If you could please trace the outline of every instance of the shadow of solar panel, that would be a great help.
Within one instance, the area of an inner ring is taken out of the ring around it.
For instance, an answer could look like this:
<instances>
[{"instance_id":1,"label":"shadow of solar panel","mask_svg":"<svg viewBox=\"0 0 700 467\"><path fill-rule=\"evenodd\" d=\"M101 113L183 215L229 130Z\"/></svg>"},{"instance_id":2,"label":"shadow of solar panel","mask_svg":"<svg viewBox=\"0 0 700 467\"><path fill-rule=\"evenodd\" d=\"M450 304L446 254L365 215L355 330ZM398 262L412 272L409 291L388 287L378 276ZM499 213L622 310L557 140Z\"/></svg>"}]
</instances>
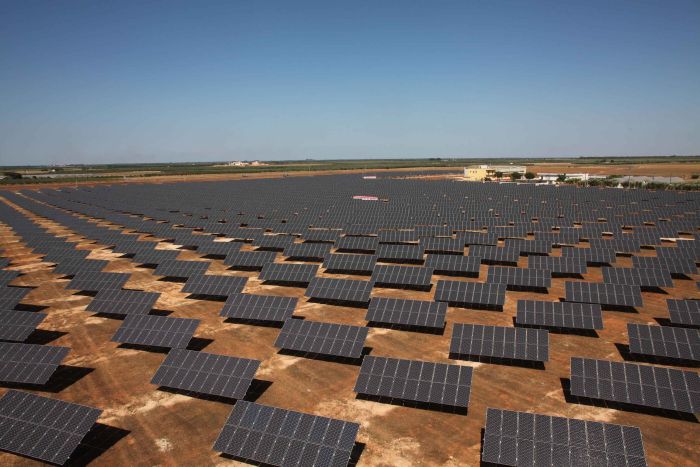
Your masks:
<instances>
[{"instance_id":1,"label":"shadow of solar panel","mask_svg":"<svg viewBox=\"0 0 700 467\"><path fill-rule=\"evenodd\" d=\"M68 289L84 291L91 291L95 292L107 289L121 289L129 279L130 274L126 273L96 272L82 271L75 274L74 276L66 287Z\"/></svg>"},{"instance_id":2,"label":"shadow of solar panel","mask_svg":"<svg viewBox=\"0 0 700 467\"><path fill-rule=\"evenodd\" d=\"M632 285L636 285L646 288L673 287L674 286L670 271L662 269L636 268L615 268L603 267L603 278L604 282L617 284Z\"/></svg>"},{"instance_id":3,"label":"shadow of solar panel","mask_svg":"<svg viewBox=\"0 0 700 467\"><path fill-rule=\"evenodd\" d=\"M547 270L551 271L552 275L579 275L587 273L587 263L584 257L568 257L564 256L560 257L540 256L528 256L528 268Z\"/></svg>"},{"instance_id":4,"label":"shadow of solar panel","mask_svg":"<svg viewBox=\"0 0 700 467\"><path fill-rule=\"evenodd\" d=\"M253 252L247 251L241 251L228 254L224 260L224 264L228 266L232 269L245 270L261 270L265 264L272 263L276 257L276 252L258 251Z\"/></svg>"},{"instance_id":5,"label":"shadow of solar panel","mask_svg":"<svg viewBox=\"0 0 700 467\"><path fill-rule=\"evenodd\" d=\"M145 314L149 313L160 296L160 293L139 291L135 290L107 289L105 290L100 290L86 308L86 311L115 315Z\"/></svg>"},{"instance_id":6,"label":"shadow of solar panel","mask_svg":"<svg viewBox=\"0 0 700 467\"><path fill-rule=\"evenodd\" d=\"M502 309L505 302L506 284L466 282L458 281L447 281L439 280L435 292L435 301L448 303L452 306L456 306L472 308L495 309Z\"/></svg>"},{"instance_id":7,"label":"shadow of solar panel","mask_svg":"<svg viewBox=\"0 0 700 467\"><path fill-rule=\"evenodd\" d=\"M567 465L572 466L609 465L646 466L646 458L640 429L635 427L530 413L488 408L482 446L481 462L511 466Z\"/></svg>"},{"instance_id":8,"label":"shadow of solar panel","mask_svg":"<svg viewBox=\"0 0 700 467\"><path fill-rule=\"evenodd\" d=\"M518 249L483 245L472 245L469 249L468 255L472 257L480 257L483 264L517 263L520 255Z\"/></svg>"},{"instance_id":9,"label":"shadow of solar panel","mask_svg":"<svg viewBox=\"0 0 700 467\"><path fill-rule=\"evenodd\" d=\"M540 326L546 327L576 329L603 329L602 312L600 305L594 304L524 300L518 300L516 320L517 324Z\"/></svg>"},{"instance_id":10,"label":"shadow of solar panel","mask_svg":"<svg viewBox=\"0 0 700 467\"><path fill-rule=\"evenodd\" d=\"M359 424L266 406L246 401L238 401L226 422L214 445L213 449L238 459L278 466L296 465L326 467L348 465L359 428Z\"/></svg>"},{"instance_id":11,"label":"shadow of solar panel","mask_svg":"<svg viewBox=\"0 0 700 467\"><path fill-rule=\"evenodd\" d=\"M672 274L682 275L693 274L697 274L697 267L694 260L683 258L644 257L632 256L633 267L638 268L661 269L667 270Z\"/></svg>"},{"instance_id":12,"label":"shadow of solar panel","mask_svg":"<svg viewBox=\"0 0 700 467\"><path fill-rule=\"evenodd\" d=\"M433 272L432 268L413 266L377 265L371 275L376 287L429 289L431 286L431 280Z\"/></svg>"},{"instance_id":13,"label":"shadow of solar panel","mask_svg":"<svg viewBox=\"0 0 700 467\"><path fill-rule=\"evenodd\" d=\"M298 300L297 298L289 297L256 295L246 294L238 294L229 296L219 315L229 318L265 322L284 322L292 316Z\"/></svg>"},{"instance_id":14,"label":"shadow of solar panel","mask_svg":"<svg viewBox=\"0 0 700 467\"><path fill-rule=\"evenodd\" d=\"M667 304L670 316L670 321L675 324L690 326L700 326L700 301L696 300L689 300L667 299Z\"/></svg>"},{"instance_id":15,"label":"shadow of solar panel","mask_svg":"<svg viewBox=\"0 0 700 467\"><path fill-rule=\"evenodd\" d=\"M370 299L370 294L374 284L370 281L355 280L314 277L311 281L305 292L305 296L316 299L333 301L350 302L363 304L367 304Z\"/></svg>"},{"instance_id":16,"label":"shadow of solar panel","mask_svg":"<svg viewBox=\"0 0 700 467\"><path fill-rule=\"evenodd\" d=\"M33 289L25 287L0 286L0 309L12 309Z\"/></svg>"},{"instance_id":17,"label":"shadow of solar panel","mask_svg":"<svg viewBox=\"0 0 700 467\"><path fill-rule=\"evenodd\" d=\"M473 357L491 357L499 359L508 359L539 362L546 362L548 358L549 335L547 330L484 325L454 323L450 347L450 354L456 358Z\"/></svg>"},{"instance_id":18,"label":"shadow of solar panel","mask_svg":"<svg viewBox=\"0 0 700 467\"><path fill-rule=\"evenodd\" d=\"M90 431L102 411L98 409L41 396L21 391L10 390L0 400L0 449L6 451L59 465L65 464L86 434Z\"/></svg>"},{"instance_id":19,"label":"shadow of solar panel","mask_svg":"<svg viewBox=\"0 0 700 467\"><path fill-rule=\"evenodd\" d=\"M488 271L487 283L498 283L505 284L508 289L518 290L523 289L548 289L551 285L551 272L548 270L527 268L505 267L491 266Z\"/></svg>"},{"instance_id":20,"label":"shadow of solar panel","mask_svg":"<svg viewBox=\"0 0 700 467\"><path fill-rule=\"evenodd\" d=\"M67 258L56 265L53 272L56 274L67 275L73 275L80 272L89 272L87 271L97 272L102 271L109 263L109 261L103 260L84 259L76 258Z\"/></svg>"},{"instance_id":21,"label":"shadow of solar panel","mask_svg":"<svg viewBox=\"0 0 700 467\"><path fill-rule=\"evenodd\" d=\"M628 323L629 348L632 353L692 361L700 361L700 331L686 328L663 326L653 326Z\"/></svg>"},{"instance_id":22,"label":"shadow of solar panel","mask_svg":"<svg viewBox=\"0 0 700 467\"><path fill-rule=\"evenodd\" d=\"M36 328L47 316L45 313L38 313L22 311L8 310L0 309L0 340L20 342L25 341Z\"/></svg>"},{"instance_id":23,"label":"shadow of solar panel","mask_svg":"<svg viewBox=\"0 0 700 467\"><path fill-rule=\"evenodd\" d=\"M480 269L481 257L452 255L431 254L426 257L425 267L433 268L435 274L469 277L478 277Z\"/></svg>"},{"instance_id":24,"label":"shadow of solar panel","mask_svg":"<svg viewBox=\"0 0 700 467\"><path fill-rule=\"evenodd\" d=\"M572 357L571 362L571 395L597 399L688 413L696 413L700 411L700 376L694 372L655 366Z\"/></svg>"},{"instance_id":25,"label":"shadow of solar panel","mask_svg":"<svg viewBox=\"0 0 700 467\"><path fill-rule=\"evenodd\" d=\"M261 361L182 349L172 349L153 377L151 383L161 386L234 399L241 399L245 396L259 366Z\"/></svg>"},{"instance_id":26,"label":"shadow of solar panel","mask_svg":"<svg viewBox=\"0 0 700 467\"><path fill-rule=\"evenodd\" d=\"M614 263L616 260L616 252L612 249L603 249L581 248L565 247L561 249L563 257L583 258L589 266Z\"/></svg>"},{"instance_id":27,"label":"shadow of solar panel","mask_svg":"<svg viewBox=\"0 0 700 467\"><path fill-rule=\"evenodd\" d=\"M211 263L204 261L190 261L168 260L158 264L154 272L155 275L169 277L189 278L193 276L205 274Z\"/></svg>"},{"instance_id":28,"label":"shadow of solar panel","mask_svg":"<svg viewBox=\"0 0 700 467\"><path fill-rule=\"evenodd\" d=\"M287 246L284 250L283 255L284 255L291 259L297 258L302 259L307 259L317 261L323 261L326 256L330 253L331 245L322 243L297 243Z\"/></svg>"},{"instance_id":29,"label":"shadow of solar panel","mask_svg":"<svg viewBox=\"0 0 700 467\"><path fill-rule=\"evenodd\" d=\"M273 283L308 284L314 278L318 270L318 265L304 264L295 264L267 263L263 268L259 275L260 281L267 281Z\"/></svg>"},{"instance_id":30,"label":"shadow of solar panel","mask_svg":"<svg viewBox=\"0 0 700 467\"><path fill-rule=\"evenodd\" d=\"M219 296L227 296L239 293L244 289L248 279L248 277L212 275L197 275L189 278L183 287L182 292L198 295Z\"/></svg>"},{"instance_id":31,"label":"shadow of solar panel","mask_svg":"<svg viewBox=\"0 0 700 467\"><path fill-rule=\"evenodd\" d=\"M594 303L605 305L627 307L638 307L643 306L640 286L603 283L571 282L565 282L565 296L567 301L589 303Z\"/></svg>"},{"instance_id":32,"label":"shadow of solar panel","mask_svg":"<svg viewBox=\"0 0 700 467\"><path fill-rule=\"evenodd\" d=\"M422 245L405 245L383 244L379 244L376 250L378 261L387 262L422 263L424 253Z\"/></svg>"},{"instance_id":33,"label":"shadow of solar panel","mask_svg":"<svg viewBox=\"0 0 700 467\"><path fill-rule=\"evenodd\" d=\"M17 277L19 277L19 271L8 271L7 269L3 269L1 270L0 271L0 287L5 287Z\"/></svg>"},{"instance_id":34,"label":"shadow of solar panel","mask_svg":"<svg viewBox=\"0 0 700 467\"><path fill-rule=\"evenodd\" d=\"M414 327L443 329L445 325L445 319L447 311L447 303L424 301L375 297L371 299L365 320L369 322L383 323Z\"/></svg>"},{"instance_id":35,"label":"shadow of solar panel","mask_svg":"<svg viewBox=\"0 0 700 467\"><path fill-rule=\"evenodd\" d=\"M379 244L379 241L377 237L361 237L345 236L339 238L335 244L337 251L354 252L366 252L373 253L377 248Z\"/></svg>"},{"instance_id":36,"label":"shadow of solar panel","mask_svg":"<svg viewBox=\"0 0 700 467\"><path fill-rule=\"evenodd\" d=\"M284 324L274 346L283 349L314 354L327 355L350 358L360 358L368 332L368 328L362 327L296 319L288 319Z\"/></svg>"},{"instance_id":37,"label":"shadow of solar panel","mask_svg":"<svg viewBox=\"0 0 700 467\"><path fill-rule=\"evenodd\" d=\"M127 315L125 319L114 335L111 340L115 342L148 346L171 348L186 348L201 320L194 319L176 318L147 315Z\"/></svg>"},{"instance_id":38,"label":"shadow of solar panel","mask_svg":"<svg viewBox=\"0 0 700 467\"><path fill-rule=\"evenodd\" d=\"M66 347L48 346L20 343L0 342L0 381L14 383L35 384L40 385L46 383L68 353L70 349Z\"/></svg>"},{"instance_id":39,"label":"shadow of solar panel","mask_svg":"<svg viewBox=\"0 0 700 467\"><path fill-rule=\"evenodd\" d=\"M356 393L445 406L457 407L467 409L469 402L472 374L472 368L466 366L382 357L364 356L362 364L354 389Z\"/></svg>"}]
</instances>

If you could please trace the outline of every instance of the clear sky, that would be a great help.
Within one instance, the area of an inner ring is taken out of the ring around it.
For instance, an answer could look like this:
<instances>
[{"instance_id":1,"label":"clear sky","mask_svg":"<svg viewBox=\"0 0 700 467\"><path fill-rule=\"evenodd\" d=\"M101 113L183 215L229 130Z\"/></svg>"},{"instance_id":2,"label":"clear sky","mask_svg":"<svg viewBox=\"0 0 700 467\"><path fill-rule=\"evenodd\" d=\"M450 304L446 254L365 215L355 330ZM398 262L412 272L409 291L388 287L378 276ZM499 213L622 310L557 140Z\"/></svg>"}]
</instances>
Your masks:
<instances>
[{"instance_id":1,"label":"clear sky","mask_svg":"<svg viewBox=\"0 0 700 467\"><path fill-rule=\"evenodd\" d=\"M130 162L256 159L471 156L651 155L700 153L700 1L580 1L379 1L263 1L198 1L0 0L0 164Z\"/></svg>"}]
</instances>

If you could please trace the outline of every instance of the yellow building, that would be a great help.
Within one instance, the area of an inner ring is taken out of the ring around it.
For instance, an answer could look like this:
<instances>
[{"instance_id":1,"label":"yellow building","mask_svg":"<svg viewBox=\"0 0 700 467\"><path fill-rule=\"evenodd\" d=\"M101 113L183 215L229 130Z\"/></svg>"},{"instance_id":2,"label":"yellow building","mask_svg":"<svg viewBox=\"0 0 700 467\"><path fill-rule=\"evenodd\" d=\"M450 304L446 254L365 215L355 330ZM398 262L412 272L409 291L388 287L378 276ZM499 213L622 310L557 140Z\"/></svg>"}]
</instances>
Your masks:
<instances>
[{"instance_id":1,"label":"yellow building","mask_svg":"<svg viewBox=\"0 0 700 467\"><path fill-rule=\"evenodd\" d=\"M497 179L496 174L499 172L503 174L503 177L509 177L511 173L516 172L522 175L526 172L526 166L504 165L495 166L489 165L475 165L473 166L464 167L464 178L469 181L482 181L488 178L493 180Z\"/></svg>"}]
</instances>

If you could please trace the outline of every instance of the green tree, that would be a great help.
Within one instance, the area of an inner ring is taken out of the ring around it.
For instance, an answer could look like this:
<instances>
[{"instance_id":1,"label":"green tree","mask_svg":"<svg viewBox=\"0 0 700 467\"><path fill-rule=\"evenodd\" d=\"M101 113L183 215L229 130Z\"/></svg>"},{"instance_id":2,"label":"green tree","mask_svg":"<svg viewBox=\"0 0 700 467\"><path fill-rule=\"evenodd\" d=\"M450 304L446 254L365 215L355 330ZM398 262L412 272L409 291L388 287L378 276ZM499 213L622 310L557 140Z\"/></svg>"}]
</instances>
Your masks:
<instances>
[{"instance_id":1,"label":"green tree","mask_svg":"<svg viewBox=\"0 0 700 467\"><path fill-rule=\"evenodd\" d=\"M494 175L498 179L502 178L504 175L504 173L500 171L496 171Z\"/></svg>"},{"instance_id":2,"label":"green tree","mask_svg":"<svg viewBox=\"0 0 700 467\"><path fill-rule=\"evenodd\" d=\"M510 175L511 180L516 181L514 180L519 180L522 178L522 174L521 174L518 172L512 172Z\"/></svg>"},{"instance_id":3,"label":"green tree","mask_svg":"<svg viewBox=\"0 0 700 467\"><path fill-rule=\"evenodd\" d=\"M535 178L536 176L536 174L532 172L527 172L525 173L525 177L527 180L531 180Z\"/></svg>"},{"instance_id":4,"label":"green tree","mask_svg":"<svg viewBox=\"0 0 700 467\"><path fill-rule=\"evenodd\" d=\"M566 174L559 174L557 178L558 183L559 182L562 182L566 181Z\"/></svg>"}]
</instances>

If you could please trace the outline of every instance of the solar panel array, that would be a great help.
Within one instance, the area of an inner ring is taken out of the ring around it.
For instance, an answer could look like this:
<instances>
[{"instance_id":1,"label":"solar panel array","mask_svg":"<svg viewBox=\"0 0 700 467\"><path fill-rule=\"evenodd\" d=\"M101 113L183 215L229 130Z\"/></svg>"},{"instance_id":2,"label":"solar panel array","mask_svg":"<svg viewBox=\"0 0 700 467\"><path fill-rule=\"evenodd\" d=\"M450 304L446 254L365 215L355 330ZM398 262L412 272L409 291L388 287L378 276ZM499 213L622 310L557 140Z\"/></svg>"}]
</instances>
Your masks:
<instances>
[{"instance_id":1,"label":"solar panel array","mask_svg":"<svg viewBox=\"0 0 700 467\"><path fill-rule=\"evenodd\" d=\"M205 274L210 264L209 262L201 261L190 261L169 260L159 263L154 272L155 275L170 277L177 277L188 278L197 275L201 275Z\"/></svg>"},{"instance_id":2,"label":"solar panel array","mask_svg":"<svg viewBox=\"0 0 700 467\"><path fill-rule=\"evenodd\" d=\"M330 254L324 260L323 265L327 273L360 274L364 274L368 275L372 273L375 267L377 261L377 257L373 255L353 254Z\"/></svg>"},{"instance_id":3,"label":"solar panel array","mask_svg":"<svg viewBox=\"0 0 700 467\"><path fill-rule=\"evenodd\" d=\"M431 284L431 279L433 272L432 268L416 266L408 266L376 265L371 277L377 287L402 288L430 288Z\"/></svg>"},{"instance_id":4,"label":"solar panel array","mask_svg":"<svg viewBox=\"0 0 700 467\"><path fill-rule=\"evenodd\" d=\"M700 331L676 327L640 325L628 322L627 327L629 339L629 346L632 353L687 360L700 361Z\"/></svg>"},{"instance_id":5,"label":"solar panel array","mask_svg":"<svg viewBox=\"0 0 700 467\"><path fill-rule=\"evenodd\" d=\"M457 281L448 281L440 280L437 284L435 292L435 301L442 302L446 302L453 306L479 307L492 307L501 308L505 302L506 285L498 283L481 283Z\"/></svg>"},{"instance_id":6,"label":"solar panel array","mask_svg":"<svg viewBox=\"0 0 700 467\"><path fill-rule=\"evenodd\" d=\"M107 289L103 289L98 292L86 308L87 311L99 313L118 315L144 314L148 314L154 306L161 293L139 291L135 290Z\"/></svg>"},{"instance_id":7,"label":"solar panel array","mask_svg":"<svg viewBox=\"0 0 700 467\"><path fill-rule=\"evenodd\" d=\"M441 329L444 328L447 310L447 304L427 301L376 297L371 299L365 319L370 322L393 324L405 326L409 326Z\"/></svg>"},{"instance_id":8,"label":"solar panel array","mask_svg":"<svg viewBox=\"0 0 700 467\"><path fill-rule=\"evenodd\" d=\"M487 283L498 283L505 284L510 288L530 288L545 289L551 287L551 272L548 270L524 268L506 267L491 267L488 272Z\"/></svg>"},{"instance_id":9,"label":"solar panel array","mask_svg":"<svg viewBox=\"0 0 700 467\"><path fill-rule=\"evenodd\" d=\"M245 401L237 401L214 445L214 450L248 461L264 463L268 465L291 466L345 466L349 462L359 428L359 424L267 406Z\"/></svg>"},{"instance_id":10,"label":"solar panel array","mask_svg":"<svg viewBox=\"0 0 700 467\"><path fill-rule=\"evenodd\" d=\"M220 313L223 317L247 320L266 322L277 322L282 323L292 316L298 300L297 298L289 297L256 295L250 294L236 294L228 297L226 302Z\"/></svg>"},{"instance_id":11,"label":"solar panel array","mask_svg":"<svg viewBox=\"0 0 700 467\"><path fill-rule=\"evenodd\" d=\"M182 290L182 292L199 295L220 296L230 296L241 292L244 288L247 282L248 278L244 277L233 276L213 275L206 274L204 275L197 275L189 277Z\"/></svg>"},{"instance_id":12,"label":"solar panel array","mask_svg":"<svg viewBox=\"0 0 700 467\"><path fill-rule=\"evenodd\" d=\"M661 269L643 268L615 268L605 267L602 269L604 282L616 284L635 285L643 287L673 287L674 285L669 271Z\"/></svg>"},{"instance_id":13,"label":"solar panel array","mask_svg":"<svg viewBox=\"0 0 700 467\"><path fill-rule=\"evenodd\" d=\"M517 324L559 328L580 329L585 329L594 330L603 328L603 323L601 306L596 304L561 302L536 301L532 300L518 300L516 320Z\"/></svg>"},{"instance_id":14,"label":"solar panel array","mask_svg":"<svg viewBox=\"0 0 700 467\"><path fill-rule=\"evenodd\" d=\"M478 277L480 269L481 257L435 254L429 254L425 262L425 266L433 269L435 274L449 275L454 276Z\"/></svg>"},{"instance_id":15,"label":"solar panel array","mask_svg":"<svg viewBox=\"0 0 700 467\"><path fill-rule=\"evenodd\" d=\"M356 393L441 405L468 408L472 376L472 368L466 366L382 357L367 356L363 358L358 378L354 389Z\"/></svg>"},{"instance_id":16,"label":"solar panel array","mask_svg":"<svg viewBox=\"0 0 700 467\"><path fill-rule=\"evenodd\" d=\"M369 303L370 295L374 284L369 281L316 277L311 280L305 292L305 296L316 299L332 300L361 303Z\"/></svg>"},{"instance_id":17,"label":"solar panel array","mask_svg":"<svg viewBox=\"0 0 700 467\"><path fill-rule=\"evenodd\" d=\"M151 383L156 385L235 399L240 399L245 396L259 366L261 361L182 349L172 349L153 377Z\"/></svg>"},{"instance_id":18,"label":"solar panel array","mask_svg":"<svg viewBox=\"0 0 700 467\"><path fill-rule=\"evenodd\" d=\"M689 413L700 413L700 375L694 372L656 366L572 357L571 362L571 394L578 396Z\"/></svg>"},{"instance_id":19,"label":"solar panel array","mask_svg":"<svg viewBox=\"0 0 700 467\"><path fill-rule=\"evenodd\" d=\"M700 326L700 301L696 300L687 300L667 299L667 303L670 316L670 322L678 324L692 326Z\"/></svg>"},{"instance_id":20,"label":"solar panel array","mask_svg":"<svg viewBox=\"0 0 700 467\"><path fill-rule=\"evenodd\" d=\"M186 348L201 320L195 319L175 318L159 316L143 315L128 315L111 340L115 342L149 346L173 348Z\"/></svg>"},{"instance_id":21,"label":"solar panel array","mask_svg":"<svg viewBox=\"0 0 700 467\"><path fill-rule=\"evenodd\" d=\"M646 458L640 428L614 424L499 409L487 408L481 461L500 465L519 466L569 465L574 466L593 465L646 466Z\"/></svg>"},{"instance_id":22,"label":"solar panel array","mask_svg":"<svg viewBox=\"0 0 700 467\"><path fill-rule=\"evenodd\" d=\"M35 384L40 385L46 383L70 351L68 347L48 346L20 343L0 342L0 381L15 383Z\"/></svg>"},{"instance_id":23,"label":"solar panel array","mask_svg":"<svg viewBox=\"0 0 700 467\"><path fill-rule=\"evenodd\" d=\"M92 428L102 411L99 409L49 398L21 391L10 390L0 398L0 449L59 465L65 464L85 436Z\"/></svg>"},{"instance_id":24,"label":"solar panel array","mask_svg":"<svg viewBox=\"0 0 700 467\"><path fill-rule=\"evenodd\" d=\"M466 324L454 323L450 347L450 353L460 357L493 357L503 359L510 359L543 362L548 361L549 336L546 330L472 324Z\"/></svg>"},{"instance_id":25,"label":"solar panel array","mask_svg":"<svg viewBox=\"0 0 700 467\"><path fill-rule=\"evenodd\" d=\"M36 328L47 316L45 313L39 313L11 310L0 310L0 340L20 342L24 341L34 332Z\"/></svg>"},{"instance_id":26,"label":"solar panel array","mask_svg":"<svg viewBox=\"0 0 700 467\"><path fill-rule=\"evenodd\" d=\"M303 283L307 284L315 277L319 266L310 264L291 264L269 263L264 265L259 275L259 280L273 282L299 284Z\"/></svg>"},{"instance_id":27,"label":"solar panel array","mask_svg":"<svg viewBox=\"0 0 700 467\"><path fill-rule=\"evenodd\" d=\"M284 324L274 345L279 348L295 351L351 358L360 358L368 332L368 328L362 327L296 319L288 319Z\"/></svg>"},{"instance_id":28,"label":"solar panel array","mask_svg":"<svg viewBox=\"0 0 700 467\"><path fill-rule=\"evenodd\" d=\"M635 285L612 284L606 283L572 282L566 282L565 287L565 295L567 301L599 304L604 305L631 307L637 307L643 305L640 287Z\"/></svg>"}]
</instances>

